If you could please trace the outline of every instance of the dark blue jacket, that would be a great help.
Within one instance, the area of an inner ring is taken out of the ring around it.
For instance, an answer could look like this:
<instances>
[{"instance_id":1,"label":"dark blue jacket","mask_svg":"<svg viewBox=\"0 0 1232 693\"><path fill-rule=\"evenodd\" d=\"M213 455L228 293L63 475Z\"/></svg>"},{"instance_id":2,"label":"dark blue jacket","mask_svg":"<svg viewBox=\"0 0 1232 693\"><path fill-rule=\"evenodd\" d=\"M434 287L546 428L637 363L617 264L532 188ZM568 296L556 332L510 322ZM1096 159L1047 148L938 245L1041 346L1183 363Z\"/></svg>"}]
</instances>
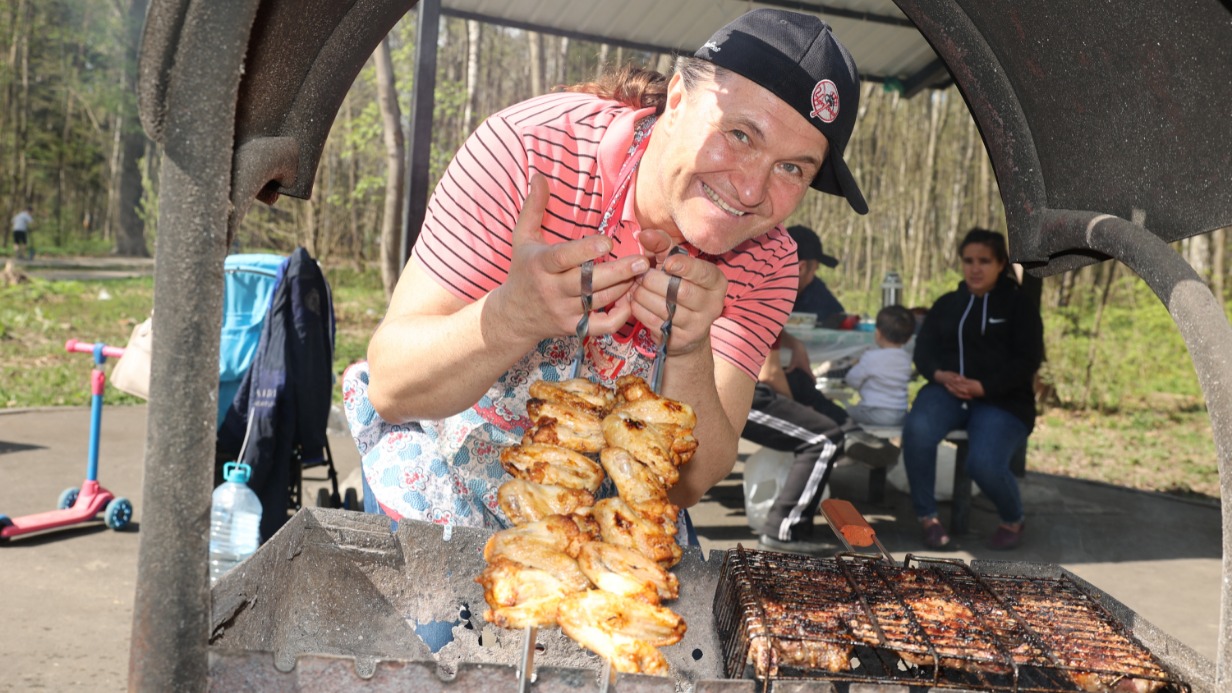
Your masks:
<instances>
[{"instance_id":1,"label":"dark blue jacket","mask_svg":"<svg viewBox=\"0 0 1232 693\"><path fill-rule=\"evenodd\" d=\"M816 314L818 324L822 324L827 318L845 313L845 309L821 279L815 278L799 292L793 310L795 312Z\"/></svg>"},{"instance_id":2,"label":"dark blue jacket","mask_svg":"<svg viewBox=\"0 0 1232 693\"><path fill-rule=\"evenodd\" d=\"M1002 275L992 291L979 299L972 295L963 281L956 291L943 295L928 312L917 336L914 359L918 372L931 383L936 370L953 371L981 382L986 393L983 401L1008 410L1032 429L1035 417L1034 376L1043 359L1043 329L1039 309L1026 292L1021 290L1013 279Z\"/></svg>"},{"instance_id":3,"label":"dark blue jacket","mask_svg":"<svg viewBox=\"0 0 1232 693\"><path fill-rule=\"evenodd\" d=\"M287 521L292 480L299 479L300 467L322 463L328 453L327 429L333 386L334 317L329 287L316 261L301 247L289 256L265 319L256 356L227 411L218 435L217 450L219 460L247 462L253 469L249 484L262 503L261 541L268 539Z\"/></svg>"}]
</instances>

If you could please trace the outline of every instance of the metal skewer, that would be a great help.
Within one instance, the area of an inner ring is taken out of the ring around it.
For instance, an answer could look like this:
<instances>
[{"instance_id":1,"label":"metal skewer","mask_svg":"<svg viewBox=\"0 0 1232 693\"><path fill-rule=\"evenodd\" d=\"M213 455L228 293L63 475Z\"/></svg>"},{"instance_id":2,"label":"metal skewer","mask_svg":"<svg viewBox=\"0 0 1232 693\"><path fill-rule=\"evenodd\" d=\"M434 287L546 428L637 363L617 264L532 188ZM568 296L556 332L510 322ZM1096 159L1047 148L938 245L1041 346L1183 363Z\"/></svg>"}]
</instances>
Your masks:
<instances>
[{"instance_id":1,"label":"metal skewer","mask_svg":"<svg viewBox=\"0 0 1232 693\"><path fill-rule=\"evenodd\" d=\"M614 675L612 672L611 661L608 659L604 659L604 663L600 673L599 690L600 693L608 693L610 689L611 685L614 681Z\"/></svg>"},{"instance_id":2,"label":"metal skewer","mask_svg":"<svg viewBox=\"0 0 1232 693\"><path fill-rule=\"evenodd\" d=\"M667 317L661 327L662 339L656 351L653 367L651 386L654 393L659 394L661 390L666 351L672 328L672 324L676 310L676 302L681 278L673 275L670 279L666 298L667 304ZM679 254L688 254L685 249L678 245L669 250L668 257Z\"/></svg>"},{"instance_id":3,"label":"metal skewer","mask_svg":"<svg viewBox=\"0 0 1232 693\"><path fill-rule=\"evenodd\" d=\"M533 662L536 648L537 632L537 626L526 626L524 633L524 638L521 662L521 668L519 672L519 693L529 693L533 678Z\"/></svg>"},{"instance_id":4,"label":"metal skewer","mask_svg":"<svg viewBox=\"0 0 1232 693\"><path fill-rule=\"evenodd\" d=\"M585 353L585 340L588 332L589 322L589 314L592 308L593 302L592 297L594 260L588 260L581 267L581 295L582 315L576 326L576 335L579 342L573 365L571 378L576 378L580 376Z\"/></svg>"}]
</instances>

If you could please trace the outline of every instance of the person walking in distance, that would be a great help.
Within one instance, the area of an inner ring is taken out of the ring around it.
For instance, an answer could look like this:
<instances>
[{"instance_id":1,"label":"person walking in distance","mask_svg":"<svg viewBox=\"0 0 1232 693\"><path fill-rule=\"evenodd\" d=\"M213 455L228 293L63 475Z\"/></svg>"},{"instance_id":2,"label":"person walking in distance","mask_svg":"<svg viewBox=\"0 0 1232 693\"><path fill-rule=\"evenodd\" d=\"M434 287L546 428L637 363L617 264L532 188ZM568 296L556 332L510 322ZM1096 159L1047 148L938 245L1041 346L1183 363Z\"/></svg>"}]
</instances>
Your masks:
<instances>
[{"instance_id":1,"label":"person walking in distance","mask_svg":"<svg viewBox=\"0 0 1232 693\"><path fill-rule=\"evenodd\" d=\"M27 205L12 218L12 227L14 247L14 255L16 259L32 259L33 255L32 247L29 252L29 258L27 258L27 248L29 244L29 238L30 228L33 223L32 210L31 205Z\"/></svg>"}]
</instances>

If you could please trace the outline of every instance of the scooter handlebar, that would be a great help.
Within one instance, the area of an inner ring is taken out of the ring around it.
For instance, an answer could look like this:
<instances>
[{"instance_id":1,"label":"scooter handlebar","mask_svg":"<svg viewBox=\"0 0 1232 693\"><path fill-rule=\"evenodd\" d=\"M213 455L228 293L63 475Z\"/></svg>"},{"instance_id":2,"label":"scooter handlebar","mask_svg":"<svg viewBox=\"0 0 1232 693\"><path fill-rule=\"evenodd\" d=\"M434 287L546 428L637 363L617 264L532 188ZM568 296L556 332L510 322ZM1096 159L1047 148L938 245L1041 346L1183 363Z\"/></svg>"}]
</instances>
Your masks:
<instances>
[{"instance_id":1,"label":"scooter handlebar","mask_svg":"<svg viewBox=\"0 0 1232 693\"><path fill-rule=\"evenodd\" d=\"M94 354L96 343L85 342L74 339L69 339L65 345L65 349L69 352L87 353ZM122 347L116 347L102 344L102 355L108 357L118 357L123 356L125 349Z\"/></svg>"}]
</instances>

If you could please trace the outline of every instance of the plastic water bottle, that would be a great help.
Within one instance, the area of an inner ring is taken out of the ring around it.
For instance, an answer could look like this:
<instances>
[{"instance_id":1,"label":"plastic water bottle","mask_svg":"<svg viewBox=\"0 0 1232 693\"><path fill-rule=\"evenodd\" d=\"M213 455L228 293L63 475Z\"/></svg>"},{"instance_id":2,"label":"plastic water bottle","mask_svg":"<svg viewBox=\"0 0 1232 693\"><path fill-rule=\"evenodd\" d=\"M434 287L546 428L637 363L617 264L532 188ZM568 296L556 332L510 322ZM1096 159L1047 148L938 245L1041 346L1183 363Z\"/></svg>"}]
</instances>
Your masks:
<instances>
[{"instance_id":1,"label":"plastic water bottle","mask_svg":"<svg viewBox=\"0 0 1232 693\"><path fill-rule=\"evenodd\" d=\"M256 495L246 484L251 474L251 467L245 463L228 462L224 466L225 482L215 489L212 496L209 554L210 577L212 586L229 570L256 551L260 542L260 526L262 507Z\"/></svg>"}]
</instances>

